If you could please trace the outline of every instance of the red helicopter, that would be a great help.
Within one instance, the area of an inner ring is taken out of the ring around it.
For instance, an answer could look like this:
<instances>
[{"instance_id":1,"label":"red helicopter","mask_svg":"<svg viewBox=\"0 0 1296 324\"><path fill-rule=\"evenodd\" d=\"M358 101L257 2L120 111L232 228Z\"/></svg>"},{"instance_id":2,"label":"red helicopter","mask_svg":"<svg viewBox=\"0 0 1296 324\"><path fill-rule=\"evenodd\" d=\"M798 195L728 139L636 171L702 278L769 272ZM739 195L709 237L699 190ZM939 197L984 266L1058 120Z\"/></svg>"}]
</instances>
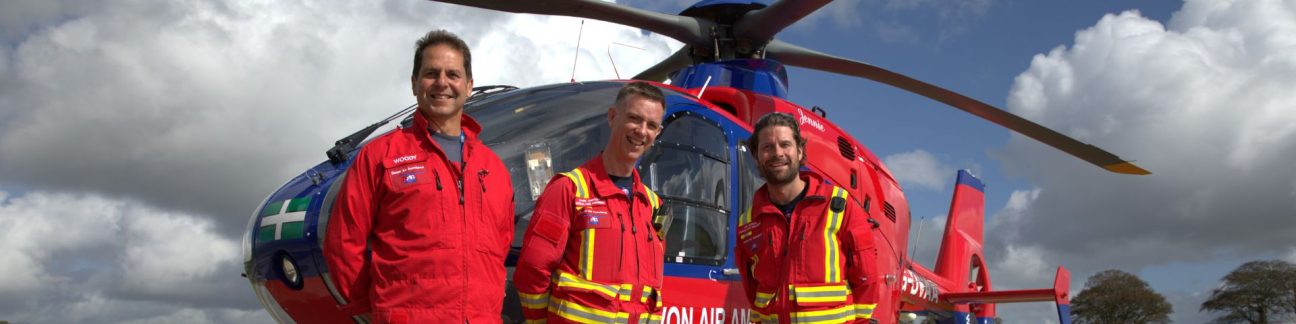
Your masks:
<instances>
[{"instance_id":1,"label":"red helicopter","mask_svg":"<svg viewBox=\"0 0 1296 324\"><path fill-rule=\"evenodd\" d=\"M828 55L774 39L773 35L830 2L826 0L779 0L767 5L755 1L704 0L675 16L596 0L451 0L443 2L510 12L571 16L614 22L672 37L686 46L633 79L653 81L670 80L670 84L654 83L667 94L665 128L638 166L644 181L663 198L672 220L666 225L664 323L747 323L750 312L732 255L738 220L762 181L743 141L751 135L751 125L765 113L782 112L795 116L807 141L805 166L850 191L850 196L878 225L874 231L887 292L873 313L880 323L993 323L996 303L1054 301L1061 323L1069 323L1069 273L1059 266L1052 287L1024 290L993 290L983 252L984 184L969 172L960 169L935 267L929 270L907 256L911 220L908 204L898 181L881 161L816 107L809 110L787 100L787 65L861 77L934 99L1032 138L1115 173L1150 174L1146 170L1105 151L961 94L865 63ZM279 322L366 322L364 316L346 317L336 308L340 301L322 256L322 239L337 190L355 152L382 129L409 126L413 105L343 139L327 152L328 159L289 181L264 201L252 215L244 241L245 275L265 308ZM516 236L507 264L511 272L537 196L557 171L572 169L596 154L608 135L604 112L625 80L555 84L523 89L507 86L478 87L464 109L484 126L481 139L499 155L510 171L515 193ZM510 283L502 317L505 322L521 322L520 305Z\"/></svg>"}]
</instances>

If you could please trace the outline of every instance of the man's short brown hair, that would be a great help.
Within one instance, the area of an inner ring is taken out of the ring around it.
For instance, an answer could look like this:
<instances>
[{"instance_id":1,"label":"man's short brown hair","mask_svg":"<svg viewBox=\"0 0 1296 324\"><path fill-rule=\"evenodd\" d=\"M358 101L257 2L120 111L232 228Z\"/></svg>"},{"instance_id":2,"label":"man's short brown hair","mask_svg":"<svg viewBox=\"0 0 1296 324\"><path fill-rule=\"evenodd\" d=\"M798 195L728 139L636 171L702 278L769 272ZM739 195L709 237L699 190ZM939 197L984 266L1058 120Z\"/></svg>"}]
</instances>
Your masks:
<instances>
[{"instance_id":1,"label":"man's short brown hair","mask_svg":"<svg viewBox=\"0 0 1296 324\"><path fill-rule=\"evenodd\" d=\"M411 77L416 79L421 68L424 49L433 45L445 45L450 47L455 50L459 51L463 58L465 72L468 79L472 80L472 73L471 54L467 45L464 41L454 34L444 30L434 30L429 32L417 41L413 67Z\"/></svg>"},{"instance_id":2,"label":"man's short brown hair","mask_svg":"<svg viewBox=\"0 0 1296 324\"><path fill-rule=\"evenodd\" d=\"M635 81L627 84L621 88L616 97L615 104L617 107L621 107L625 99L632 95L636 95L660 104L664 111L666 106L663 92L656 87L648 83L640 81Z\"/></svg>"}]
</instances>

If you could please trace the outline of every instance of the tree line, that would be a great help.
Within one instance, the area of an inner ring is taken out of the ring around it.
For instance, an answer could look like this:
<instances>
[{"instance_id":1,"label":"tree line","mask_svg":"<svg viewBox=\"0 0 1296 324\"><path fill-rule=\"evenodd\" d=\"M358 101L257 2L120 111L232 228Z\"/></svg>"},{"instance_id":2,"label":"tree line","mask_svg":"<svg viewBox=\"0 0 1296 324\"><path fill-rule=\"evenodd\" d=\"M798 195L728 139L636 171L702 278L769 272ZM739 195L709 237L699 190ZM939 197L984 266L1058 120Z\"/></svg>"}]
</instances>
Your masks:
<instances>
[{"instance_id":1,"label":"tree line","mask_svg":"<svg viewBox=\"0 0 1296 324\"><path fill-rule=\"evenodd\" d=\"M1223 277L1208 299L1200 305L1198 311L1211 313L1216 316L1210 323L1228 324L1239 323L1289 323L1296 320L1296 265L1282 260L1248 261ZM1144 281L1133 274L1114 269L1100 272L1088 278L1084 288L1071 301L1073 322L1078 324L1099 323L1170 323L1169 316L1173 311L1172 305Z\"/></svg>"}]
</instances>

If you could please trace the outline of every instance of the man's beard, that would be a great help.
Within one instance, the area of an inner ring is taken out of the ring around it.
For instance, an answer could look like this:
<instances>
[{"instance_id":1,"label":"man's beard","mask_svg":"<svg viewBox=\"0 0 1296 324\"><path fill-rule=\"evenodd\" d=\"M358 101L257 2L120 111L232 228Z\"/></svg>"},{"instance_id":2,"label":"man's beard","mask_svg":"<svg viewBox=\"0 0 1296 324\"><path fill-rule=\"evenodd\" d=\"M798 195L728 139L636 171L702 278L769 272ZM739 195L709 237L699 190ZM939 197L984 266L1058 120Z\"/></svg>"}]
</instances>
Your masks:
<instances>
[{"instance_id":1,"label":"man's beard","mask_svg":"<svg viewBox=\"0 0 1296 324\"><path fill-rule=\"evenodd\" d=\"M768 183L776 186L788 184L797 178L799 174L799 170L800 164L796 161L789 161L786 171L782 172L773 171L762 166L759 170L762 177Z\"/></svg>"}]
</instances>

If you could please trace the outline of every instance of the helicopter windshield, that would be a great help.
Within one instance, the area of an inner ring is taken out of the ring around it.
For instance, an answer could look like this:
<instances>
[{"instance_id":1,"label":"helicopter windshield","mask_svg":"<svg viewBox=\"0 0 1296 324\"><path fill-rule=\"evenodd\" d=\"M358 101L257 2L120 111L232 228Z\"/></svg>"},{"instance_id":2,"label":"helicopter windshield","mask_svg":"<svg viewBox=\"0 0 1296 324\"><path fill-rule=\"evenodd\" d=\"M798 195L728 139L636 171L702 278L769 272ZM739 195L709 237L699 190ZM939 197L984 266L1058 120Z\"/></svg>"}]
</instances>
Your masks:
<instances>
[{"instance_id":1,"label":"helicopter windshield","mask_svg":"<svg viewBox=\"0 0 1296 324\"><path fill-rule=\"evenodd\" d=\"M656 144L640 163L639 174L666 202L664 212L672 218L666 229L666 248L665 255L667 262L715 265L722 264L726 253L727 218L730 203L728 199L729 181L729 151L723 130L715 123L685 111L668 117L663 131Z\"/></svg>"}]
</instances>

